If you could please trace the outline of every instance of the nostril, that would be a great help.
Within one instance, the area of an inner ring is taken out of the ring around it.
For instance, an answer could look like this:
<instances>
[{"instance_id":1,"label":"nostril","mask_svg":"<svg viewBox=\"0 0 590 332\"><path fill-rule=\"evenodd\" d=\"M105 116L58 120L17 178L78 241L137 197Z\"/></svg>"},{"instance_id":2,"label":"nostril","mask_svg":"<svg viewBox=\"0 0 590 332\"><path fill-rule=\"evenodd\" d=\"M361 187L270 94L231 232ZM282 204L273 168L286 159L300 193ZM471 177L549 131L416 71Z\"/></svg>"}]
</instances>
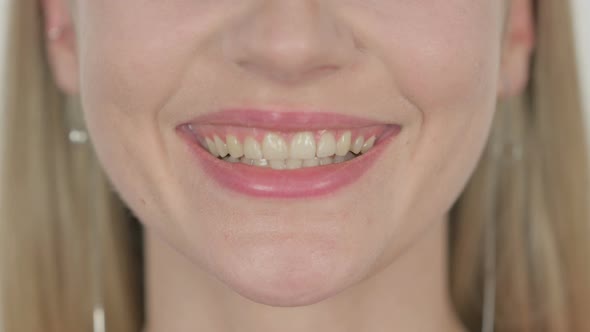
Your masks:
<instances>
[{"instance_id":1,"label":"nostril","mask_svg":"<svg viewBox=\"0 0 590 332\"><path fill-rule=\"evenodd\" d=\"M336 72L339 70L340 66L334 65L319 65L315 67L309 64L292 62L289 64L287 59L281 60L274 61L269 59L270 60L260 60L266 63L257 62L253 62L246 60L240 60L236 61L237 66L245 71L270 78L276 81L292 83L312 79L321 76L326 76Z\"/></svg>"}]
</instances>

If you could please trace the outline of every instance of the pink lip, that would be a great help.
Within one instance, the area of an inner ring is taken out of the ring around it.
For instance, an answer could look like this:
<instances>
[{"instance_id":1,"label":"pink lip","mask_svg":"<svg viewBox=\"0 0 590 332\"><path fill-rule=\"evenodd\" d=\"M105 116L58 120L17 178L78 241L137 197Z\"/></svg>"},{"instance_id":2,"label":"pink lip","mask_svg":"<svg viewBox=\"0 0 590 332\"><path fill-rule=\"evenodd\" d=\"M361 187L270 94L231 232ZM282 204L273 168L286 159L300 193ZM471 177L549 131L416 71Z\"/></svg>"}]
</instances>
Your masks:
<instances>
[{"instance_id":1,"label":"pink lip","mask_svg":"<svg viewBox=\"0 0 590 332\"><path fill-rule=\"evenodd\" d=\"M270 129L283 130L303 129L312 130L338 128L347 128L362 127L374 125L382 125L379 122L358 117L329 112L289 110L283 110L279 111L273 110L264 110L245 108L240 109L233 109L223 110L219 112L203 115L191 121L190 123L201 124L224 125L228 126L232 125Z\"/></svg>"},{"instance_id":2,"label":"pink lip","mask_svg":"<svg viewBox=\"0 0 590 332\"><path fill-rule=\"evenodd\" d=\"M202 116L190 122L177 127L177 132L188 145L204 171L223 187L252 197L283 198L297 198L321 196L334 192L359 180L372 166L388 145L401 131L401 126L396 124L388 125L365 119L333 113L317 112L284 112L262 111L247 109L223 111ZM341 163L293 170L276 170L223 161L213 156L200 145L188 128L188 124L211 124L223 126L233 126L237 125L278 130L315 130L337 128L355 128L359 127L381 125L385 127L384 133L369 152L349 161Z\"/></svg>"}]
</instances>

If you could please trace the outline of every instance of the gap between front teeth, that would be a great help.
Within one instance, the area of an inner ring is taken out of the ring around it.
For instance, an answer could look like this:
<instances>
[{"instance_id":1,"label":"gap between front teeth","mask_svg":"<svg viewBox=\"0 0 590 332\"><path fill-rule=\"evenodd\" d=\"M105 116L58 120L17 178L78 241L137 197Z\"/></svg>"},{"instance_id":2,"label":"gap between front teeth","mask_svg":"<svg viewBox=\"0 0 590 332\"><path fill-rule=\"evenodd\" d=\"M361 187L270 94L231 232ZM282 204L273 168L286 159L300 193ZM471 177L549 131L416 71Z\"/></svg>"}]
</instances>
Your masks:
<instances>
[{"instance_id":1,"label":"gap between front teeth","mask_svg":"<svg viewBox=\"0 0 590 332\"><path fill-rule=\"evenodd\" d=\"M226 161L235 163L240 162L251 166L268 167L275 169L296 169L304 167L312 167L347 161L359 155L367 152L374 146L376 139L374 135L365 141L364 136L358 136L353 141L351 131L345 131L337 139L333 133L327 131L322 134L317 142L312 132L302 132L294 134L289 145L280 134L271 132L264 135L262 143L251 137L245 137L243 144L236 136L228 134L224 140L217 135L205 138L206 147L213 156L221 158Z\"/></svg>"}]
</instances>

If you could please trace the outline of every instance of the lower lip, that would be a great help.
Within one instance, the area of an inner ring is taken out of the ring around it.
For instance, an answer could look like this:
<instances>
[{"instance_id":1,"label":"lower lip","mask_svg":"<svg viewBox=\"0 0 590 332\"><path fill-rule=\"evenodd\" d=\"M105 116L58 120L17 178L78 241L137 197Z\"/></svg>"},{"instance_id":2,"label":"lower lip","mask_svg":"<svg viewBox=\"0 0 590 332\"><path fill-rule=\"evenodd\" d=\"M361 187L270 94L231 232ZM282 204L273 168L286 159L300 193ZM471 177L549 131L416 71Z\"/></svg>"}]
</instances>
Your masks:
<instances>
[{"instance_id":1,"label":"lower lip","mask_svg":"<svg viewBox=\"0 0 590 332\"><path fill-rule=\"evenodd\" d=\"M247 196L271 198L298 198L315 197L333 193L359 180L371 167L383 152L388 144L402 131L400 126L395 125L389 128L373 148L367 153L342 163L291 170L277 170L223 161L213 156L196 142L189 134L179 130L179 134L189 146L190 150L196 158L204 171L221 186Z\"/></svg>"}]
</instances>

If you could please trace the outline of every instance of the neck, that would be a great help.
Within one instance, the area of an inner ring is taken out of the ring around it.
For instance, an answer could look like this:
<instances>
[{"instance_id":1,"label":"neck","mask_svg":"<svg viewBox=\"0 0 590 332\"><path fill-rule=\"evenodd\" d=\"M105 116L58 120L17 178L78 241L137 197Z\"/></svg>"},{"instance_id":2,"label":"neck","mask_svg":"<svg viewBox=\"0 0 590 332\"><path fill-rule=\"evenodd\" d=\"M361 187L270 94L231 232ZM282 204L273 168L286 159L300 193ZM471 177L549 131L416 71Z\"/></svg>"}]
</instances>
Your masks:
<instances>
[{"instance_id":1,"label":"neck","mask_svg":"<svg viewBox=\"0 0 590 332\"><path fill-rule=\"evenodd\" d=\"M436 223L421 238L380 272L333 297L312 305L299 307L273 307L253 302L235 293L171 247L150 231L146 229L145 254L146 260L147 332L182 331L251 332L298 332L321 331L325 332L360 331L372 332L379 331L464 331L456 317L448 294L446 221Z\"/></svg>"}]
</instances>

